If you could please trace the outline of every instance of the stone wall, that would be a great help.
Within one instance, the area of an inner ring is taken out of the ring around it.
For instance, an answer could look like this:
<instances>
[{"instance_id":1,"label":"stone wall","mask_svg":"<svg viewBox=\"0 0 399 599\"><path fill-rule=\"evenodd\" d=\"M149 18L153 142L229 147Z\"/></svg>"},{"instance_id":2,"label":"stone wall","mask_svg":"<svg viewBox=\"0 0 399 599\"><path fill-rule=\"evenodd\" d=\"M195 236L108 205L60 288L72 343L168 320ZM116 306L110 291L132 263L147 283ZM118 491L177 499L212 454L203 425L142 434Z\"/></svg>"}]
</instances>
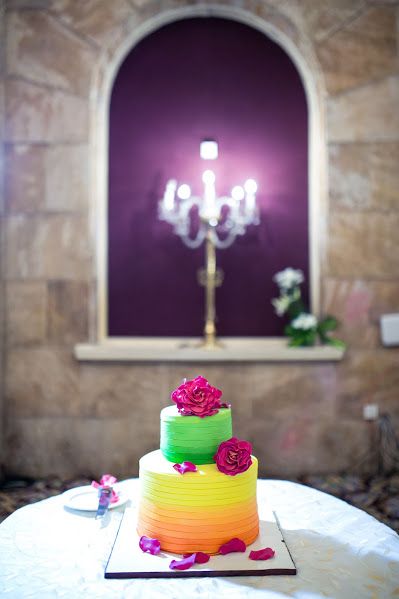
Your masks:
<instances>
[{"instance_id":1,"label":"stone wall","mask_svg":"<svg viewBox=\"0 0 399 599\"><path fill-rule=\"evenodd\" d=\"M158 445L160 408L169 403L169 393L182 379L201 373L223 389L225 398L234 405L235 433L252 441L265 475L286 475L356 468L357 457L369 449L369 429L362 419L362 404L375 402L398 421L399 349L383 349L379 340L379 314L399 310L399 135L398 2L355 0L263 0L235 0L234 4L269 22L315 58L312 66L319 88L326 93L329 209L322 263L322 311L336 314L343 324L340 333L350 347L343 362L326 364L161 364L112 364L78 363L73 357L73 345L93 337L93 295L96 273L89 166L89 138L92 113L92 91L96 74L134 27L166 9L197 3L180 0L149 1L141 0L8 0L6 21L5 202L0 221L4 239L2 247L5 283L5 419L5 466L8 474L43 476L54 473L64 476L112 472L121 477L137 473L138 456Z\"/></svg>"},{"instance_id":2,"label":"stone wall","mask_svg":"<svg viewBox=\"0 0 399 599\"><path fill-rule=\"evenodd\" d=\"M4 360L5 356L4 351L4 320L5 316L4 303L3 255L4 257L3 232L4 198L4 145L3 141L4 135L4 73L5 69L4 58L4 45L0 50L0 482L3 478L4 474L4 461L5 463L4 453L5 449L4 444ZM5 10L4 1L0 0L0 39L4 39L4 22Z\"/></svg>"}]
</instances>

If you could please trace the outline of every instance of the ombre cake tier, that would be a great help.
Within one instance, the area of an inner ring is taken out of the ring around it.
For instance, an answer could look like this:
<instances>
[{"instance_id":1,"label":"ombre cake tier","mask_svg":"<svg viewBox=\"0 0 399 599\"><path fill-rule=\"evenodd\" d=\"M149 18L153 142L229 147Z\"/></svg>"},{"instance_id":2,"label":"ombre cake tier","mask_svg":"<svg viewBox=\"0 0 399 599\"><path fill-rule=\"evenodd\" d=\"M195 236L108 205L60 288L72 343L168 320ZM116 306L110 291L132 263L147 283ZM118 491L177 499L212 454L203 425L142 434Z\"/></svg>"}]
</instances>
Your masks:
<instances>
[{"instance_id":1,"label":"ombre cake tier","mask_svg":"<svg viewBox=\"0 0 399 599\"><path fill-rule=\"evenodd\" d=\"M187 472L182 476L173 467L173 462L168 461L158 449L143 456L140 461L140 475L141 494L138 517L138 534L158 539L163 550L181 554L198 551L209 553L217 553L221 545L235 537L240 537L248 546L258 537L259 523L256 498L258 463L256 458L252 455L252 465L245 472L232 476L226 475L219 471L214 463L197 465L197 472Z\"/></svg>"},{"instance_id":2,"label":"ombre cake tier","mask_svg":"<svg viewBox=\"0 0 399 599\"><path fill-rule=\"evenodd\" d=\"M195 464L213 464L215 454L220 443L232 437L232 420L230 408L221 408L215 415L204 417L180 415L176 406L168 406L161 411L161 439L160 448L165 458L174 463L180 463L184 461L189 461Z\"/></svg>"}]
</instances>

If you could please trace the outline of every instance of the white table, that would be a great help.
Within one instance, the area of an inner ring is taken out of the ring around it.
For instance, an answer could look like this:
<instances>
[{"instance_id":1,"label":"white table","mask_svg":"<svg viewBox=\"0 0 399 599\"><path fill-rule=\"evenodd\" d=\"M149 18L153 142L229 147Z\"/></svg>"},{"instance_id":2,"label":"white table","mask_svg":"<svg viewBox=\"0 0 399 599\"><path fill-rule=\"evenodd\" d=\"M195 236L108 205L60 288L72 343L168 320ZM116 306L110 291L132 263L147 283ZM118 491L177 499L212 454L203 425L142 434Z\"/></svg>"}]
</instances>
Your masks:
<instances>
[{"instance_id":1,"label":"white table","mask_svg":"<svg viewBox=\"0 0 399 599\"><path fill-rule=\"evenodd\" d=\"M64 499L62 495L19 509L0 525L0 597L14 599L45 599L56 598L79 599L122 598L169 599L221 599L226 596L230 599L278 598L291 597L314 599L329 597L343 599L384 598L399 597L399 537L395 532L365 513L333 497L310 488L290 482L261 480L259 484L258 502L268 502L278 515L284 535L298 569L298 576L239 577L233 578L104 580L103 573L123 512L123 507L113 510L102 528L92 514L67 511L64 507ZM135 502L137 496L138 480L129 480L122 483L124 489Z\"/></svg>"}]
</instances>

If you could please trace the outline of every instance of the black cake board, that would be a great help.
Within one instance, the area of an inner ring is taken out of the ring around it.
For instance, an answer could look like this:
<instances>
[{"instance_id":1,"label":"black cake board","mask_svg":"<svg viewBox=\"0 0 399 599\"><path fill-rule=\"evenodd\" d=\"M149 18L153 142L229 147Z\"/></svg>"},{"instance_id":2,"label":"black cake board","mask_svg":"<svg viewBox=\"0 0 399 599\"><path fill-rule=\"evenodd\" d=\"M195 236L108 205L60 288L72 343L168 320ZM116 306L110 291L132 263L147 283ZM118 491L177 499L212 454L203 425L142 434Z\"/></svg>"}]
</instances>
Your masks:
<instances>
[{"instance_id":1,"label":"black cake board","mask_svg":"<svg viewBox=\"0 0 399 599\"><path fill-rule=\"evenodd\" d=\"M260 533L258 539L243 553L232 553L224 556L220 555L211 556L210 560L205 564L196 564L188 570L181 571L169 569L169 565L172 559L179 559L183 557L169 552L162 552L155 556L142 552L139 546L139 537L136 531L136 509L130 507L125 510L105 571L105 578L109 579L134 578L175 578L198 577L253 576L282 575L295 575L297 571L279 526L276 513L271 511L260 512ZM248 557L251 550L256 550L270 546L275 552L275 556L268 561L253 561Z\"/></svg>"}]
</instances>

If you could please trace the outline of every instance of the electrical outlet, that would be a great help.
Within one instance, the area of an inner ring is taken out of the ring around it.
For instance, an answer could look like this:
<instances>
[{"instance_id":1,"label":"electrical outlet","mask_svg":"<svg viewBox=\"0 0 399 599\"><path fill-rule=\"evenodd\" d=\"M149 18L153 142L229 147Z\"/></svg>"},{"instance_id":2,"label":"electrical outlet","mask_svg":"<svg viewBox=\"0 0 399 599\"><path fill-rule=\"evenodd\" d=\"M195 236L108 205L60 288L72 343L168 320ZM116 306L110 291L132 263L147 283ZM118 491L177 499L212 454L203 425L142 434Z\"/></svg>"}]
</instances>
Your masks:
<instances>
[{"instance_id":1,"label":"electrical outlet","mask_svg":"<svg viewBox=\"0 0 399 599\"><path fill-rule=\"evenodd\" d=\"M393 346L399 346L399 313L394 313L392 314L385 314L380 317L380 321L381 337L383 345L388 347Z\"/></svg>"},{"instance_id":2,"label":"electrical outlet","mask_svg":"<svg viewBox=\"0 0 399 599\"><path fill-rule=\"evenodd\" d=\"M363 407L363 419L369 421L377 420L379 415L379 409L378 404L365 404Z\"/></svg>"}]
</instances>

